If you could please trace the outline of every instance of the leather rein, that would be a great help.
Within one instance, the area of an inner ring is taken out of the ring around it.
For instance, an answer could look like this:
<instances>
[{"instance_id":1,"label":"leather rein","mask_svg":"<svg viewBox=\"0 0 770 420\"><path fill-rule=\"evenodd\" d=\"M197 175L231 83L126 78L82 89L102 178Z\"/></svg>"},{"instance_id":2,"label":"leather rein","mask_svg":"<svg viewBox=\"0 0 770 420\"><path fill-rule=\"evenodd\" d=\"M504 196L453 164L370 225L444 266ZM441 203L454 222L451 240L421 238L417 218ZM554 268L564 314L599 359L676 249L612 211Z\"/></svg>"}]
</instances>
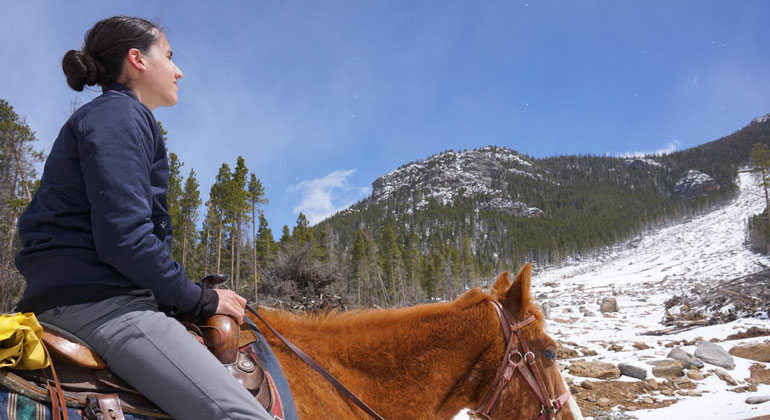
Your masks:
<instances>
[{"instance_id":1,"label":"leather rein","mask_svg":"<svg viewBox=\"0 0 770 420\"><path fill-rule=\"evenodd\" d=\"M550 399L539 369L535 363L536 357L534 353L530 351L526 341L521 333L521 329L535 321L535 317L531 316L520 322L516 321L508 309L496 301L490 301L500 321L507 346L500 366L492 385L478 409L469 411L475 417L491 420L490 414L503 390L511 380L514 373L518 370L534 392L541 404L541 411L536 420L553 420L557 414L567 402L571 396L569 389L555 399ZM515 337L519 340L521 351L517 347Z\"/></svg>"}]
</instances>

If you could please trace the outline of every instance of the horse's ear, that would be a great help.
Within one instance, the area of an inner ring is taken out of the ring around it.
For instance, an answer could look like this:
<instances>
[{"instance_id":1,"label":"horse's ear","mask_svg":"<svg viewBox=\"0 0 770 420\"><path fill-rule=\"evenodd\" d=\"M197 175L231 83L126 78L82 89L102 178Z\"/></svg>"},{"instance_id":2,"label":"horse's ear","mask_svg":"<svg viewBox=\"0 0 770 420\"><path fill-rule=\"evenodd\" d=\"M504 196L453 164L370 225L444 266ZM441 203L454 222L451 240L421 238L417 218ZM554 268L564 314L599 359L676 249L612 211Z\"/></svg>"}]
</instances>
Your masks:
<instances>
[{"instance_id":1,"label":"horse's ear","mask_svg":"<svg viewBox=\"0 0 770 420\"><path fill-rule=\"evenodd\" d=\"M519 272L515 278L512 286L507 290L505 301L506 305L517 318L520 319L524 316L524 310L529 306L531 298L530 294L532 265L528 262Z\"/></svg>"},{"instance_id":2,"label":"horse's ear","mask_svg":"<svg viewBox=\"0 0 770 420\"><path fill-rule=\"evenodd\" d=\"M505 296L507 292L511 285L508 272L507 271L500 274L492 288L492 296L498 296L501 298Z\"/></svg>"}]
</instances>

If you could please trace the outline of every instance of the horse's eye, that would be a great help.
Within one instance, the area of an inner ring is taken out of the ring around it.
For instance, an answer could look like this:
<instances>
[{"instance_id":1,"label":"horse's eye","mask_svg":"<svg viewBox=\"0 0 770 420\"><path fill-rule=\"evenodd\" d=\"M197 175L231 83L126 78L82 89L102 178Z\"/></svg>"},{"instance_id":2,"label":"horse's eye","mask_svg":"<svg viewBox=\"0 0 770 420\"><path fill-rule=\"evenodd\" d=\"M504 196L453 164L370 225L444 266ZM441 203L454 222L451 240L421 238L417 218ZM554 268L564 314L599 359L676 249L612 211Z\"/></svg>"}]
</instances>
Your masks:
<instances>
[{"instance_id":1,"label":"horse's eye","mask_svg":"<svg viewBox=\"0 0 770 420\"><path fill-rule=\"evenodd\" d=\"M555 360L556 356L556 351L552 349L549 349L544 352L545 357L552 361Z\"/></svg>"}]
</instances>

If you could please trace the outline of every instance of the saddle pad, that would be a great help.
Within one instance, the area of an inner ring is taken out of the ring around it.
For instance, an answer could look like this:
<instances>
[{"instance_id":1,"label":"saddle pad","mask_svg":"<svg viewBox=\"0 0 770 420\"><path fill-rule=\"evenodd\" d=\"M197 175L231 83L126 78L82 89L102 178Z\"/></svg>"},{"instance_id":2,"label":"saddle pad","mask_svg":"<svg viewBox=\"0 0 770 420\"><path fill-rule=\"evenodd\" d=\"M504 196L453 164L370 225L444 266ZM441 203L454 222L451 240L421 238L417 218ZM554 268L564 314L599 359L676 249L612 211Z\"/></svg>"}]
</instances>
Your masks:
<instances>
[{"instance_id":1,"label":"saddle pad","mask_svg":"<svg viewBox=\"0 0 770 420\"><path fill-rule=\"evenodd\" d=\"M50 403L37 401L11 391L0 385L0 420L52 420L52 416ZM159 418L128 413L124 413L125 420L160 420ZM70 407L68 407L67 413L71 419L81 419L83 415L82 409Z\"/></svg>"}]
</instances>

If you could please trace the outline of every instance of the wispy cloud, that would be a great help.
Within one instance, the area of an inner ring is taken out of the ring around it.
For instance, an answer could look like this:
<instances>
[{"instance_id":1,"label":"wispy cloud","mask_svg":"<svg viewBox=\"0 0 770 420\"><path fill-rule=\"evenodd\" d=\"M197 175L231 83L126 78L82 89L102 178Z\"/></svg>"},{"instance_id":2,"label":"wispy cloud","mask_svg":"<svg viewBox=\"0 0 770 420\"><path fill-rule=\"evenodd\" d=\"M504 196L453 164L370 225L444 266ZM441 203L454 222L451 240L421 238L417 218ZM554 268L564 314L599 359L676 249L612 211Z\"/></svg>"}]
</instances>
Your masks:
<instances>
[{"instance_id":1,"label":"wispy cloud","mask_svg":"<svg viewBox=\"0 0 770 420\"><path fill-rule=\"evenodd\" d=\"M677 150L681 143L677 140L673 140L664 146L664 147L654 150L641 151L627 152L619 155L619 157L624 157L628 158L633 157L641 157L649 155L660 155L672 153Z\"/></svg>"},{"instance_id":2,"label":"wispy cloud","mask_svg":"<svg viewBox=\"0 0 770 420\"><path fill-rule=\"evenodd\" d=\"M691 81L686 89L684 93L684 96L687 96L694 87L698 84L700 74L696 74Z\"/></svg>"},{"instance_id":3,"label":"wispy cloud","mask_svg":"<svg viewBox=\"0 0 770 420\"><path fill-rule=\"evenodd\" d=\"M348 170L336 170L323 177L310 180L303 180L289 188L289 192L298 192L302 195L300 203L292 209L295 214L301 212L305 214L311 224L317 223L337 212L344 209L369 194L369 188L351 185L349 181L350 176L354 173L355 169Z\"/></svg>"}]
</instances>

